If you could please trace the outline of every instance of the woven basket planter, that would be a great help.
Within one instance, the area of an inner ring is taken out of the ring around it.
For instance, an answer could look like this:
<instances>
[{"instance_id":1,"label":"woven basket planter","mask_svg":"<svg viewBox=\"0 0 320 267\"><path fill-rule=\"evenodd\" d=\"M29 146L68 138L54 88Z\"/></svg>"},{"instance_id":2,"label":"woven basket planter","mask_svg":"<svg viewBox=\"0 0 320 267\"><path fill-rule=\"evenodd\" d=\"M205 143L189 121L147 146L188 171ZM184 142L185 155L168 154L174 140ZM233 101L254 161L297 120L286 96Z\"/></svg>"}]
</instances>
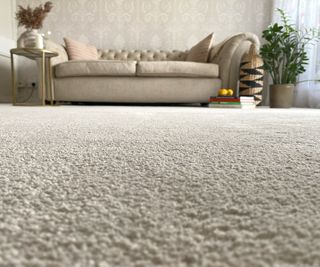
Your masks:
<instances>
[{"instance_id":1,"label":"woven basket planter","mask_svg":"<svg viewBox=\"0 0 320 267\"><path fill-rule=\"evenodd\" d=\"M244 55L241 61L240 68L240 77L239 92L240 96L254 96L257 105L262 102L263 80L264 76L263 61L257 52L257 48L255 44L252 44L250 48L249 52Z\"/></svg>"}]
</instances>

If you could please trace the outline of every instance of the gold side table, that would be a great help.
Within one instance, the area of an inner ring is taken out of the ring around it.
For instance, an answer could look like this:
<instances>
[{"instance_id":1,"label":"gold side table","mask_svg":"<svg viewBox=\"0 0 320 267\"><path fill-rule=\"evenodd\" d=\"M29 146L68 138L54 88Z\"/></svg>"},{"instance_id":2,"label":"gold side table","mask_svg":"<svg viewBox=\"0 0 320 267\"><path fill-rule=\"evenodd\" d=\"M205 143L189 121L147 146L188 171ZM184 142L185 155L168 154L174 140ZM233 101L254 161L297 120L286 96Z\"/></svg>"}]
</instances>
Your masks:
<instances>
[{"instance_id":1,"label":"gold side table","mask_svg":"<svg viewBox=\"0 0 320 267\"><path fill-rule=\"evenodd\" d=\"M39 105L35 104L17 103L17 87L16 74L14 60L14 55L23 56L30 59L35 60L40 59L41 63L39 68L40 80L40 84L39 89L41 93L41 100L40 105L45 105L46 96L47 88L47 84L49 85L50 93L50 102L53 106L54 96L54 88L52 76L51 58L58 56L58 53L50 51L45 49L27 48L16 48L10 50L11 58L11 65L12 87L12 101L13 105Z\"/></svg>"}]
</instances>

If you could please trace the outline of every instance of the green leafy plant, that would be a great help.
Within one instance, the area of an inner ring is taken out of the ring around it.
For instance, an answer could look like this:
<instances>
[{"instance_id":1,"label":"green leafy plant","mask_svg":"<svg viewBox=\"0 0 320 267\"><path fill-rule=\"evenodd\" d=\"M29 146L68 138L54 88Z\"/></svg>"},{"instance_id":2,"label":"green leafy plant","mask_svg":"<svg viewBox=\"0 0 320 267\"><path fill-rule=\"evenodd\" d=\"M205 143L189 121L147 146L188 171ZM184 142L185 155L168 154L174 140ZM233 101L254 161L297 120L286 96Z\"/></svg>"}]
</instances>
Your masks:
<instances>
[{"instance_id":1,"label":"green leafy plant","mask_svg":"<svg viewBox=\"0 0 320 267\"><path fill-rule=\"evenodd\" d=\"M288 15L281 9L277 9L281 16L281 24L276 23L270 26L264 31L262 36L267 41L261 48L260 53L264 61L264 69L270 73L274 84L296 84L298 75L303 73L306 71L305 67L308 63L309 59L307 53L308 46L320 40L320 34L318 29L311 28L299 30L295 25L290 23Z\"/></svg>"}]
</instances>

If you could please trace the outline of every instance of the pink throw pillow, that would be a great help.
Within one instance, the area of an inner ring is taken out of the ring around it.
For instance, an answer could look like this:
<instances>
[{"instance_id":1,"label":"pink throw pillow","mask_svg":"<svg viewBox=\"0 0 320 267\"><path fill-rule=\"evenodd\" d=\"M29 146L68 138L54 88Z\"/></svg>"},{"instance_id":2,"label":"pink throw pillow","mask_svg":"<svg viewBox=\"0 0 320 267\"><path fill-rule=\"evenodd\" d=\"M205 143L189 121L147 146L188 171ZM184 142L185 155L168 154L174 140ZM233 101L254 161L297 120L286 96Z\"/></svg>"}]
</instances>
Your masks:
<instances>
[{"instance_id":1,"label":"pink throw pillow","mask_svg":"<svg viewBox=\"0 0 320 267\"><path fill-rule=\"evenodd\" d=\"M96 47L79 42L68 38L64 38L64 41L66 45L66 49L69 57L69 60L98 60L98 52L96 48Z\"/></svg>"}]
</instances>

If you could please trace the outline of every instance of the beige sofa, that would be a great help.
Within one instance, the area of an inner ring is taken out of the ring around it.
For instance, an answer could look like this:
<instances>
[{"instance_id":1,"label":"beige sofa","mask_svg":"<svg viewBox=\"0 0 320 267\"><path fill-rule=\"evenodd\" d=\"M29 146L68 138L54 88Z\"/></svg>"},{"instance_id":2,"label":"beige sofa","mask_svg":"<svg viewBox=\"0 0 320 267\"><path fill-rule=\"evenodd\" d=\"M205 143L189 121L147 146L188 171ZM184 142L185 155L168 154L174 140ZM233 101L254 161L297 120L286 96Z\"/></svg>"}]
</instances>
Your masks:
<instances>
[{"instance_id":1,"label":"beige sofa","mask_svg":"<svg viewBox=\"0 0 320 267\"><path fill-rule=\"evenodd\" d=\"M210 96L215 95L221 87L237 89L240 62L242 57L248 50L251 43L255 43L259 48L259 39L253 33L242 33L229 38L211 49L208 63L185 62L188 51L152 51L100 50L100 60L94 61L68 61L67 53L63 47L52 42L47 42L47 48L58 52L59 56L52 60L54 67L54 80L55 92L54 99L58 101L81 102L141 103L207 103Z\"/></svg>"}]
</instances>

